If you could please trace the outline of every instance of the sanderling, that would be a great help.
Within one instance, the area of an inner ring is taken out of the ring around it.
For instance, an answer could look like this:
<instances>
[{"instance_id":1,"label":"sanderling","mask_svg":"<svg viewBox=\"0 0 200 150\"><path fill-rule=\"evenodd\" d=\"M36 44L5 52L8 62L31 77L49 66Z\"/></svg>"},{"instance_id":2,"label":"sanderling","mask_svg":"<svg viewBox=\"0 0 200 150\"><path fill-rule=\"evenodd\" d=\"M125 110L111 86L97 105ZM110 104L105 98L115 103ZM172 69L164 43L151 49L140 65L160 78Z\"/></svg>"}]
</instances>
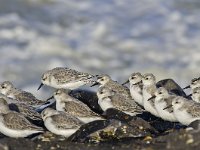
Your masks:
<instances>
[{"instance_id":1,"label":"sanderling","mask_svg":"<svg viewBox=\"0 0 200 150\"><path fill-rule=\"evenodd\" d=\"M26 137L33 134L38 133L39 133L43 132L43 128L36 126L32 124L21 114L10 110L6 101L7 100L1 99L0 100L0 132L5 135L11 137L16 137L14 138L21 137Z\"/></svg>"},{"instance_id":2,"label":"sanderling","mask_svg":"<svg viewBox=\"0 0 200 150\"><path fill-rule=\"evenodd\" d=\"M46 105L50 103L48 102L44 102L46 101L39 100L32 94L28 92L24 91L23 91L20 89L15 88L13 84L9 81L7 81L3 82L0 86L0 93L4 94L4 95L17 101L21 103L24 103L30 106L37 107L41 106L42 105Z\"/></svg>"},{"instance_id":3,"label":"sanderling","mask_svg":"<svg viewBox=\"0 0 200 150\"><path fill-rule=\"evenodd\" d=\"M125 83L130 83L130 92L131 96L139 105L143 106L143 97L142 92L143 86L142 81L142 77L141 73L137 72L138 73L132 73L128 80L124 83L121 85L127 84Z\"/></svg>"},{"instance_id":4,"label":"sanderling","mask_svg":"<svg viewBox=\"0 0 200 150\"><path fill-rule=\"evenodd\" d=\"M175 116L180 123L184 125L188 125L194 121L196 120L200 120L200 104L194 101L186 99L186 98L179 96L177 96L172 102L171 108L172 106L173 108L173 112ZM170 107L169 105L168 108Z\"/></svg>"},{"instance_id":5,"label":"sanderling","mask_svg":"<svg viewBox=\"0 0 200 150\"><path fill-rule=\"evenodd\" d=\"M173 108L172 107L167 109L168 106L171 105L172 105L172 100L177 96L169 94L167 90L163 87L161 87L157 89L155 93L155 107L159 115L159 117L160 117L164 120L173 122L177 122L177 120L173 113L171 112L173 112Z\"/></svg>"},{"instance_id":6,"label":"sanderling","mask_svg":"<svg viewBox=\"0 0 200 150\"><path fill-rule=\"evenodd\" d=\"M200 77L198 78L196 78L192 79L190 85L187 86L182 89L186 89L191 88L192 90L197 87L200 87Z\"/></svg>"},{"instance_id":7,"label":"sanderling","mask_svg":"<svg viewBox=\"0 0 200 150\"><path fill-rule=\"evenodd\" d=\"M156 116L159 116L154 103L155 99L148 100L150 99L148 98L151 98L154 94L157 88L156 85L156 79L154 75L150 73L146 73L148 74L144 74L142 79L143 85L143 92L142 90L143 98L143 105L146 111L147 111Z\"/></svg>"},{"instance_id":8,"label":"sanderling","mask_svg":"<svg viewBox=\"0 0 200 150\"><path fill-rule=\"evenodd\" d=\"M100 84L100 87L104 87L110 89L111 89L117 93L125 96L126 97L131 97L130 92L128 88L122 85L115 81L113 81L109 75L99 75L98 77L97 75L97 80L95 84L93 85Z\"/></svg>"},{"instance_id":9,"label":"sanderling","mask_svg":"<svg viewBox=\"0 0 200 150\"><path fill-rule=\"evenodd\" d=\"M63 88L66 89L70 89L72 90L84 85L88 84L92 84L95 83L94 76L95 78L95 76L88 73L85 73L70 69L68 68L58 67L47 71L43 74L41 79L41 83L38 89L39 90L43 85L47 85L51 87L53 87L59 89Z\"/></svg>"},{"instance_id":10,"label":"sanderling","mask_svg":"<svg viewBox=\"0 0 200 150\"><path fill-rule=\"evenodd\" d=\"M131 101L122 95L121 95L110 89L108 89L100 87L98 91L97 92L98 99L98 103L102 109L104 111L105 111L110 108L114 108L119 110L123 112L132 116L143 113L144 111L135 101Z\"/></svg>"},{"instance_id":11,"label":"sanderling","mask_svg":"<svg viewBox=\"0 0 200 150\"><path fill-rule=\"evenodd\" d=\"M195 102L200 103L200 87L197 87L192 90L192 95L191 96L193 101L197 101ZM190 96L190 95L189 94L189 96Z\"/></svg>"},{"instance_id":12,"label":"sanderling","mask_svg":"<svg viewBox=\"0 0 200 150\"><path fill-rule=\"evenodd\" d=\"M75 117L63 112L59 112L51 108L47 108L43 110L41 114L44 122L45 127L51 132L58 135L62 135L66 137L68 137L77 131L81 125L85 124L78 119L76 118Z\"/></svg>"},{"instance_id":13,"label":"sanderling","mask_svg":"<svg viewBox=\"0 0 200 150\"><path fill-rule=\"evenodd\" d=\"M87 123L96 120L102 120L103 118L99 115L92 111L87 105L75 98L69 95L69 90L63 89L59 89L54 92L54 97L56 100L56 110L61 111L63 111L69 114L74 116L85 123Z\"/></svg>"}]
</instances>

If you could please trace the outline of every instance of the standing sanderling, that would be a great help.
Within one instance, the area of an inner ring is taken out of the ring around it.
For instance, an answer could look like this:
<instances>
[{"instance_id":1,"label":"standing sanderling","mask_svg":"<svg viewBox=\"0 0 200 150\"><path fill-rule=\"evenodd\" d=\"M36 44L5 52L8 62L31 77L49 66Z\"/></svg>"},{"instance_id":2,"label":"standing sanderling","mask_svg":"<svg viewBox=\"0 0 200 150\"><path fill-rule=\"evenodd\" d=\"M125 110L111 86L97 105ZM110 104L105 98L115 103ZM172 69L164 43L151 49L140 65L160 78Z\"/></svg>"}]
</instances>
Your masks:
<instances>
[{"instance_id":1,"label":"standing sanderling","mask_svg":"<svg viewBox=\"0 0 200 150\"><path fill-rule=\"evenodd\" d=\"M53 87L59 89L63 88L66 89L70 89L72 90L84 85L89 84L91 84L95 83L95 79L94 81L95 76L88 73L79 72L75 70L70 69L68 68L59 67L52 69L45 72L42 76L41 83L38 89L39 90L43 85L47 85L51 87Z\"/></svg>"},{"instance_id":2,"label":"standing sanderling","mask_svg":"<svg viewBox=\"0 0 200 150\"><path fill-rule=\"evenodd\" d=\"M100 84L100 87L102 87L110 89L117 93L122 95L126 97L130 97L131 100L131 97L130 92L128 88L122 85L115 81L113 81L109 75L99 75L97 78L97 82L93 85Z\"/></svg>"},{"instance_id":3,"label":"standing sanderling","mask_svg":"<svg viewBox=\"0 0 200 150\"><path fill-rule=\"evenodd\" d=\"M50 108L47 108L43 110L41 114L44 122L45 127L51 132L58 135L62 135L66 137L68 137L77 131L81 125L85 124L78 119L76 118L75 117L63 112L59 112L55 110Z\"/></svg>"},{"instance_id":4,"label":"standing sanderling","mask_svg":"<svg viewBox=\"0 0 200 150\"><path fill-rule=\"evenodd\" d=\"M54 92L54 97L56 100L56 110L61 111L63 111L70 115L74 116L83 122L86 123L96 120L102 120L103 118L99 115L92 111L87 105L75 98L69 95L69 90L63 89L59 89ZM51 98L53 98L52 96Z\"/></svg>"},{"instance_id":5,"label":"standing sanderling","mask_svg":"<svg viewBox=\"0 0 200 150\"><path fill-rule=\"evenodd\" d=\"M191 88L192 90L197 87L200 87L200 77L198 78L196 78L192 79L190 85L187 86L182 89L186 89Z\"/></svg>"},{"instance_id":6,"label":"standing sanderling","mask_svg":"<svg viewBox=\"0 0 200 150\"><path fill-rule=\"evenodd\" d=\"M164 120L173 122L177 122L177 120L173 113L171 112L173 112L173 108L172 107L168 108L167 107L171 105L173 100L176 96L174 95L170 95L167 90L163 87L161 87L157 89L155 93L155 107L159 115L159 117L160 117Z\"/></svg>"},{"instance_id":7,"label":"standing sanderling","mask_svg":"<svg viewBox=\"0 0 200 150\"><path fill-rule=\"evenodd\" d=\"M159 117L159 115L155 107L154 101L156 100L154 99L148 100L153 96L154 96L156 89L157 89L156 84L156 79L154 75L150 73L146 73L148 74L144 74L142 79L143 85L143 93L142 91L143 97L143 103L145 110L149 112L154 115Z\"/></svg>"},{"instance_id":8,"label":"standing sanderling","mask_svg":"<svg viewBox=\"0 0 200 150\"><path fill-rule=\"evenodd\" d=\"M131 101L122 95L121 95L110 89L108 89L100 87L98 91L97 92L98 99L98 103L102 109L104 111L105 111L110 108L114 108L119 110L123 112L132 116L143 113L144 111L135 101Z\"/></svg>"},{"instance_id":9,"label":"standing sanderling","mask_svg":"<svg viewBox=\"0 0 200 150\"><path fill-rule=\"evenodd\" d=\"M32 124L21 114L10 110L6 101L7 100L1 99L0 100L0 132L7 136L16 138L19 137L26 137L32 134L39 133L43 132L43 128L36 126Z\"/></svg>"},{"instance_id":10,"label":"standing sanderling","mask_svg":"<svg viewBox=\"0 0 200 150\"><path fill-rule=\"evenodd\" d=\"M184 125L188 125L194 121L196 120L200 120L200 104L194 101L186 99L186 98L179 96L177 96L172 102L171 108L172 106L173 108L173 112L175 116L180 123ZM169 105L168 108L170 107Z\"/></svg>"},{"instance_id":11,"label":"standing sanderling","mask_svg":"<svg viewBox=\"0 0 200 150\"><path fill-rule=\"evenodd\" d=\"M139 105L143 106L143 97L142 92L143 86L142 81L142 77L141 73L137 72L138 73L132 73L130 77L129 76L129 80L122 84L123 85L127 83L130 83L130 92L131 96Z\"/></svg>"},{"instance_id":12,"label":"standing sanderling","mask_svg":"<svg viewBox=\"0 0 200 150\"><path fill-rule=\"evenodd\" d=\"M4 94L4 95L17 101L21 103L24 103L30 106L37 107L41 106L42 105L46 105L50 103L48 102L44 102L46 101L39 100L32 94L28 92L20 90L20 89L15 88L13 84L11 82L7 81L3 82L0 86L0 93Z\"/></svg>"}]
</instances>

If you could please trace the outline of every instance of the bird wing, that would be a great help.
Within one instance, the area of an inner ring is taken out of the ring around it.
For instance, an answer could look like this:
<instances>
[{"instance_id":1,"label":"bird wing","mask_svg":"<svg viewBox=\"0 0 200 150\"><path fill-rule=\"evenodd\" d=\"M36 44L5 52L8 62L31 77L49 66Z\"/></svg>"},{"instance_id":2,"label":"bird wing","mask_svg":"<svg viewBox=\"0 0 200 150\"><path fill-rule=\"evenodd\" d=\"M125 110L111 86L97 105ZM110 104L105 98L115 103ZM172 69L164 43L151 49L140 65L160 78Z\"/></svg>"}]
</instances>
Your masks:
<instances>
[{"instance_id":1,"label":"bird wing","mask_svg":"<svg viewBox=\"0 0 200 150\"><path fill-rule=\"evenodd\" d=\"M144 110L133 100L132 99L128 99L122 95L118 94L116 94L109 97L110 98L112 103L115 108L120 110L122 111L137 112L143 112Z\"/></svg>"},{"instance_id":2,"label":"bird wing","mask_svg":"<svg viewBox=\"0 0 200 150\"><path fill-rule=\"evenodd\" d=\"M35 109L22 103L15 103L17 104L12 103L10 105L9 103L9 108L14 111L16 111L22 113L24 116L29 118L33 120L42 120L41 117L41 115L36 111L35 110Z\"/></svg>"},{"instance_id":3,"label":"bird wing","mask_svg":"<svg viewBox=\"0 0 200 150\"><path fill-rule=\"evenodd\" d=\"M99 117L99 115L94 112L85 104L81 102L77 101L78 102L71 101L69 102L65 102L65 110L66 112L71 114L75 116L77 116L77 115L81 117L97 116Z\"/></svg>"},{"instance_id":4,"label":"bird wing","mask_svg":"<svg viewBox=\"0 0 200 150\"><path fill-rule=\"evenodd\" d=\"M52 118L53 123L55 124L57 128L62 129L66 129L79 128L83 123L79 120L76 118L66 114L57 114L59 115L55 115L51 116Z\"/></svg>"},{"instance_id":5,"label":"bird wing","mask_svg":"<svg viewBox=\"0 0 200 150\"><path fill-rule=\"evenodd\" d=\"M188 107L187 112L189 113L194 117L200 117L200 104L199 103L191 102L190 105L190 107Z\"/></svg>"},{"instance_id":6,"label":"bird wing","mask_svg":"<svg viewBox=\"0 0 200 150\"><path fill-rule=\"evenodd\" d=\"M78 71L67 68L61 68L54 73L51 75L57 80L58 80L59 83L68 83L78 81L81 79L84 80L84 79L86 80L93 77L93 76L87 73L78 72Z\"/></svg>"},{"instance_id":7,"label":"bird wing","mask_svg":"<svg viewBox=\"0 0 200 150\"><path fill-rule=\"evenodd\" d=\"M29 105L41 105L45 103L45 102L42 101L37 99L34 95L28 92L22 92L16 95L15 96L18 101L25 103Z\"/></svg>"},{"instance_id":8,"label":"bird wing","mask_svg":"<svg viewBox=\"0 0 200 150\"><path fill-rule=\"evenodd\" d=\"M32 124L22 115L18 113L14 112L11 112L3 115L5 124L7 127L18 130L32 129L33 130L42 130L40 131L44 130L40 127L36 126Z\"/></svg>"},{"instance_id":9,"label":"bird wing","mask_svg":"<svg viewBox=\"0 0 200 150\"><path fill-rule=\"evenodd\" d=\"M105 85L103 86L112 90L118 94L125 95L123 96L131 97L130 92L130 90L126 87L122 85L115 81L111 81L109 82Z\"/></svg>"}]
</instances>

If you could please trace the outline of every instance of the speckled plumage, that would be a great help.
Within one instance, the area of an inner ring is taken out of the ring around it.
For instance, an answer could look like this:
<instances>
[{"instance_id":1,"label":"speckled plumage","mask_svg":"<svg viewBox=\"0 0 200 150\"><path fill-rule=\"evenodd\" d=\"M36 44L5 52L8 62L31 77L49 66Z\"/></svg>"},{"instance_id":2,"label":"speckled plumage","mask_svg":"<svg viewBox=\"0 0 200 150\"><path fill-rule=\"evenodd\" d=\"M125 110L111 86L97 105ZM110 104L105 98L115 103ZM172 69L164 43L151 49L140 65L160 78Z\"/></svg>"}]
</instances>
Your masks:
<instances>
[{"instance_id":1,"label":"speckled plumage","mask_svg":"<svg viewBox=\"0 0 200 150\"><path fill-rule=\"evenodd\" d=\"M32 107L22 103L11 103L9 104L8 105L10 110L12 110L18 112L22 114L28 119L39 121L43 120L42 119L40 113L39 114L36 110L35 112L35 108Z\"/></svg>"},{"instance_id":2,"label":"speckled plumage","mask_svg":"<svg viewBox=\"0 0 200 150\"><path fill-rule=\"evenodd\" d=\"M5 125L9 128L16 130L24 130L28 129L33 130L37 129L35 130L42 130L40 131L44 130L40 127L36 126L32 124L22 115L20 113L14 112L10 111L12 112L5 113L7 114L2 114L3 120Z\"/></svg>"}]
</instances>

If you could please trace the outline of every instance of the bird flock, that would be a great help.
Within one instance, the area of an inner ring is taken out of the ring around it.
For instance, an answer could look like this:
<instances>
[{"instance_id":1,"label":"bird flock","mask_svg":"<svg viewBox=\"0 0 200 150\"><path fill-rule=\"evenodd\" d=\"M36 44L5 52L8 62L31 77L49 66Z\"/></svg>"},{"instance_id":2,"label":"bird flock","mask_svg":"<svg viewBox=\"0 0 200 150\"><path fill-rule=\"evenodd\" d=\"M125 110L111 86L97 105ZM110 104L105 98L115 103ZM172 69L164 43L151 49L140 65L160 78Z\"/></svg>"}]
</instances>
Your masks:
<instances>
[{"instance_id":1,"label":"bird flock","mask_svg":"<svg viewBox=\"0 0 200 150\"><path fill-rule=\"evenodd\" d=\"M43 73L41 79L41 83L37 90L42 88L45 85L56 89L47 100L40 100L30 93L17 88L9 81L5 81L0 84L0 132L9 137L19 138L20 137L27 137L33 134L45 132L47 130L55 134L68 137L74 133L84 124L97 120L106 120L103 116L94 112L85 104L71 95L71 91L85 85L92 87L98 85L99 87L96 93L98 98L98 103L102 110L105 111L110 108L114 108L127 114L133 116L135 116L144 112L148 112L167 121L178 122L184 125L188 125L194 121L200 119L200 77L192 79L190 85L182 89L191 88L191 94L187 96L173 91L170 91L164 87L158 87L157 84L156 77L151 73L142 74L138 72L132 73L126 82L121 84L113 80L110 76L105 74L101 75L94 75L87 73L77 71L72 69L61 67L57 67ZM56 110L50 107L55 100L56 104ZM129 88L124 85L129 84ZM37 110L43 110L40 112Z\"/></svg>"}]
</instances>

